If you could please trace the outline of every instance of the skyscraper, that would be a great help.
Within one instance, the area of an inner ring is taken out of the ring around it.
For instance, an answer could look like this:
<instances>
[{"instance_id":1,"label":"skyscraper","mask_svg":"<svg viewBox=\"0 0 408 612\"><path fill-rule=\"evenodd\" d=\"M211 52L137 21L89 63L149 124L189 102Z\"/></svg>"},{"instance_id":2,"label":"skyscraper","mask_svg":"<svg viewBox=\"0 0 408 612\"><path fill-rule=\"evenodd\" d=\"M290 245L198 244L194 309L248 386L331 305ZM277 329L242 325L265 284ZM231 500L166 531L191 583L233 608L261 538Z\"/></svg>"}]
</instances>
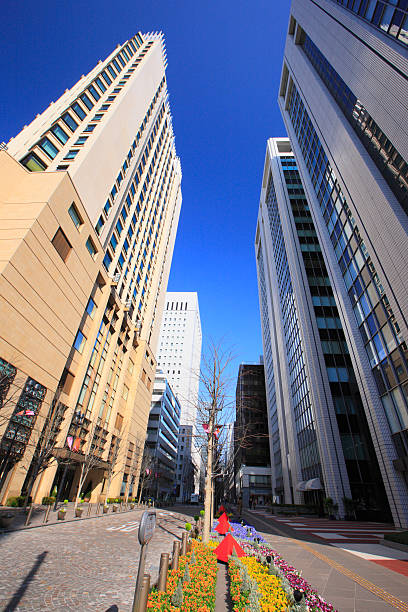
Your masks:
<instances>
[{"instance_id":1,"label":"skyscraper","mask_svg":"<svg viewBox=\"0 0 408 612\"><path fill-rule=\"evenodd\" d=\"M324 496L332 497L343 515L345 498L352 498L368 518L389 520L389 510L356 379L354 368L324 258L289 140L276 138L268 140L256 237L256 249L268 401L273 493L279 501L322 504Z\"/></svg>"},{"instance_id":2,"label":"skyscraper","mask_svg":"<svg viewBox=\"0 0 408 612\"><path fill-rule=\"evenodd\" d=\"M351 357L366 417L389 503L395 523L400 526L408 525L408 425L407 310L408 304L407 179L408 141L406 137L408 83L407 35L407 2L364 2L345 3L332 0L293 0L292 5L279 94L279 103L295 155Z\"/></svg>"},{"instance_id":3,"label":"skyscraper","mask_svg":"<svg viewBox=\"0 0 408 612\"><path fill-rule=\"evenodd\" d=\"M183 474L191 472L190 464L191 456L195 467L195 489L198 494L200 465L201 459L195 447L194 438L196 434L196 417L198 397L202 339L201 325L197 292L166 292L166 303L163 315L157 359L159 366L163 371L170 382L177 396L182 408L180 420L180 424L189 427L191 431L190 452L185 452L186 442L179 442L179 447L177 471L177 481L180 486L179 499L185 499L183 483ZM185 430L183 436L188 436Z\"/></svg>"},{"instance_id":4,"label":"skyscraper","mask_svg":"<svg viewBox=\"0 0 408 612\"><path fill-rule=\"evenodd\" d=\"M234 426L235 477L237 494L242 496L242 503L244 507L250 506L252 502L264 505L271 500L271 481L270 454L264 368L263 364L240 364L239 369L236 390L236 419Z\"/></svg>"},{"instance_id":5,"label":"skyscraper","mask_svg":"<svg viewBox=\"0 0 408 612\"><path fill-rule=\"evenodd\" d=\"M167 62L162 34L136 34L93 69L17 135L0 153L2 234L1 239L1 399L9 413L0 430L0 459L2 498L28 490L34 477L36 500L56 489L63 497L74 498L79 491L94 500L129 489L137 475L133 469L137 449L144 443L156 363L155 359L159 330L181 203L181 169L175 150L165 73ZM46 472L36 479L36 471L45 447L49 454Z\"/></svg>"}]
</instances>

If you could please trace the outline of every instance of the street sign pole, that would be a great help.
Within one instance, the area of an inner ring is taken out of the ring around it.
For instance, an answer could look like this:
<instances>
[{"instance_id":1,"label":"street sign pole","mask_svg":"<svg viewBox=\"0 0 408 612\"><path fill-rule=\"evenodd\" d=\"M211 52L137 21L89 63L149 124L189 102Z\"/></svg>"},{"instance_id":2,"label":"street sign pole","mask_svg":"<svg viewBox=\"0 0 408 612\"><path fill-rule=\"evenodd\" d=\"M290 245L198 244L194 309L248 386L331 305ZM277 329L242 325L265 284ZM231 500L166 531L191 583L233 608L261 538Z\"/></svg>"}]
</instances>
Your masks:
<instances>
[{"instance_id":1,"label":"street sign pole","mask_svg":"<svg viewBox=\"0 0 408 612\"><path fill-rule=\"evenodd\" d=\"M138 537L141 547L136 585L132 610L132 612L139 612L139 601L144 577L145 563L148 543L149 543L153 536L156 524L156 512L153 510L148 510L143 513L138 533Z\"/></svg>"}]
</instances>

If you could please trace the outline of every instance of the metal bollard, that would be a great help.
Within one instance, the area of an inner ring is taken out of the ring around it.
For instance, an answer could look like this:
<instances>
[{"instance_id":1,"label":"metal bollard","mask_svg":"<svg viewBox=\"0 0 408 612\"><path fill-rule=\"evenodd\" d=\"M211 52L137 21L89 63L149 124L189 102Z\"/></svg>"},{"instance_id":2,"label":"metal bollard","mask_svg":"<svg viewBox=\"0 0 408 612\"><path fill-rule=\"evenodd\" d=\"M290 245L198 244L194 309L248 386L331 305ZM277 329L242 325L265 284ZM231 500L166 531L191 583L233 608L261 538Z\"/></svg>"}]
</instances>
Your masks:
<instances>
[{"instance_id":1,"label":"metal bollard","mask_svg":"<svg viewBox=\"0 0 408 612\"><path fill-rule=\"evenodd\" d=\"M140 591L139 600L138 612L145 612L147 608L147 604L150 587L150 576L149 574L145 574L143 579L142 586Z\"/></svg>"},{"instance_id":2,"label":"metal bollard","mask_svg":"<svg viewBox=\"0 0 408 612\"><path fill-rule=\"evenodd\" d=\"M43 523L47 523L48 522L49 514L51 509L51 505L47 505L46 511L44 515L43 522Z\"/></svg>"},{"instance_id":3,"label":"metal bollard","mask_svg":"<svg viewBox=\"0 0 408 612\"><path fill-rule=\"evenodd\" d=\"M30 524L32 512L33 512L34 506L35 505L31 504L27 515L26 520L24 524L26 526L28 526Z\"/></svg>"},{"instance_id":4,"label":"metal bollard","mask_svg":"<svg viewBox=\"0 0 408 612\"><path fill-rule=\"evenodd\" d=\"M171 569L173 570L178 570L180 551L180 542L176 541L174 541L173 546L173 552L172 556Z\"/></svg>"},{"instance_id":5,"label":"metal bollard","mask_svg":"<svg viewBox=\"0 0 408 612\"><path fill-rule=\"evenodd\" d=\"M160 562L159 575L157 589L162 592L166 592L167 584L167 576L169 564L169 553L162 553L161 555Z\"/></svg>"},{"instance_id":6,"label":"metal bollard","mask_svg":"<svg viewBox=\"0 0 408 612\"><path fill-rule=\"evenodd\" d=\"M185 532L182 534L181 553L182 556L186 554L187 550L187 542L188 536L187 532Z\"/></svg>"}]
</instances>

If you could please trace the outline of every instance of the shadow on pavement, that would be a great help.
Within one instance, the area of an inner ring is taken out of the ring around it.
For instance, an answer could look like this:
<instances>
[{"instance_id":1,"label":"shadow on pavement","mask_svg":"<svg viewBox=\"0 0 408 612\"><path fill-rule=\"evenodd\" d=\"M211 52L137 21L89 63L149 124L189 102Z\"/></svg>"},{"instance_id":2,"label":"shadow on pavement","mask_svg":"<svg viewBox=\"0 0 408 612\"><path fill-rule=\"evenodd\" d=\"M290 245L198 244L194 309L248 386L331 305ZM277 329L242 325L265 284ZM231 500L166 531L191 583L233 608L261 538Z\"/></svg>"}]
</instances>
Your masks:
<instances>
[{"instance_id":1,"label":"shadow on pavement","mask_svg":"<svg viewBox=\"0 0 408 612\"><path fill-rule=\"evenodd\" d=\"M44 561L48 551L44 551L44 552L38 555L37 559L32 568L23 581L18 589L15 593L10 601L5 608L5 612L12 612L17 608L20 601L23 597L34 576L37 572Z\"/></svg>"}]
</instances>

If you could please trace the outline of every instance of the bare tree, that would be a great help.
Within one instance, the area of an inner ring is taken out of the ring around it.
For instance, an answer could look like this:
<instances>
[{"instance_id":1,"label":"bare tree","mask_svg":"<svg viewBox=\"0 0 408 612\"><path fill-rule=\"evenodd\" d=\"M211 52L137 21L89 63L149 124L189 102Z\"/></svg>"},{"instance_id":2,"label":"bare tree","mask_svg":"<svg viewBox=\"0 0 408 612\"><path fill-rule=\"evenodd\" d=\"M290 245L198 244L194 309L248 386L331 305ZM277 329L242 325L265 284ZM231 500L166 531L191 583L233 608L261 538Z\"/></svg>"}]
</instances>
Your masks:
<instances>
[{"instance_id":1,"label":"bare tree","mask_svg":"<svg viewBox=\"0 0 408 612\"><path fill-rule=\"evenodd\" d=\"M103 448L103 427L99 424L101 419L99 418L93 422L89 436L87 447L83 459L81 463L79 480L77 494L75 500L74 508L76 508L79 501L82 489L91 470L100 467L101 459L100 454Z\"/></svg>"},{"instance_id":2,"label":"bare tree","mask_svg":"<svg viewBox=\"0 0 408 612\"><path fill-rule=\"evenodd\" d=\"M147 485L152 481L153 477L153 471L155 463L155 458L148 448L145 447L141 463L139 481L139 490L138 503L140 503L143 492Z\"/></svg>"},{"instance_id":3,"label":"bare tree","mask_svg":"<svg viewBox=\"0 0 408 612\"><path fill-rule=\"evenodd\" d=\"M133 486L137 481L142 468L143 459L145 447L145 439L141 437L135 437L133 444L133 453L130 466L128 478L129 480L127 489L126 494L126 502L127 504L130 494L130 488L132 485L132 491L133 497L136 497L136 491L133 491Z\"/></svg>"}]
</instances>

